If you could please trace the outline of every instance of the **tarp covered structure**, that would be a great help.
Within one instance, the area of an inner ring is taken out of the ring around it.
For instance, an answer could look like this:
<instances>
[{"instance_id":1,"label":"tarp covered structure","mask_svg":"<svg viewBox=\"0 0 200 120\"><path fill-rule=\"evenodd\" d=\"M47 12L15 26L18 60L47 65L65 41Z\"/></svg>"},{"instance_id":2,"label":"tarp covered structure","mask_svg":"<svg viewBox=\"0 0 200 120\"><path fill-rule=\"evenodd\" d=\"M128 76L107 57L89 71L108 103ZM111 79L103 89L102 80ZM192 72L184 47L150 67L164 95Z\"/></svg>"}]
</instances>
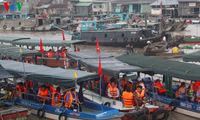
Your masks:
<instances>
[{"instance_id":1,"label":"tarp covered structure","mask_svg":"<svg viewBox=\"0 0 200 120\"><path fill-rule=\"evenodd\" d=\"M103 73L103 74L111 76L118 77L120 72L141 72L152 71L148 69L144 69L136 66L132 66L122 62L118 60L114 57L108 57L99 53L95 51L86 51L82 52L67 52L66 56L70 59L77 60L79 60L80 64L81 64L87 67L89 70L98 72L99 62L99 55L101 55L101 65Z\"/></svg>"},{"instance_id":2,"label":"tarp covered structure","mask_svg":"<svg viewBox=\"0 0 200 120\"><path fill-rule=\"evenodd\" d=\"M9 78L13 78L13 76L6 71L2 66L0 63L0 79Z\"/></svg>"},{"instance_id":3,"label":"tarp covered structure","mask_svg":"<svg viewBox=\"0 0 200 120\"><path fill-rule=\"evenodd\" d=\"M22 48L21 47L22 52L21 54L20 49L21 48L10 45L6 45L0 44L0 53L5 55L5 56L13 58L11 59L16 59L20 60L23 59L21 58L25 56L38 55L38 56L42 55L42 53L34 50L30 50Z\"/></svg>"},{"instance_id":4,"label":"tarp covered structure","mask_svg":"<svg viewBox=\"0 0 200 120\"><path fill-rule=\"evenodd\" d=\"M188 54L182 56L183 60L183 61L188 62L200 62L200 51L198 51Z\"/></svg>"},{"instance_id":5,"label":"tarp covered structure","mask_svg":"<svg viewBox=\"0 0 200 120\"><path fill-rule=\"evenodd\" d=\"M12 43L13 41L25 39L31 39L27 37L19 37L5 36L0 36L0 42L3 42Z\"/></svg>"},{"instance_id":6,"label":"tarp covered structure","mask_svg":"<svg viewBox=\"0 0 200 120\"><path fill-rule=\"evenodd\" d=\"M71 87L75 85L75 81L77 78L77 82L79 82L89 80L100 79L100 75L95 73L88 73L83 71L75 70L71 70L59 68L52 68L41 65L37 65L26 63L24 63L25 69L25 75L27 80L30 80L38 82L42 82L52 84L59 85L67 87ZM12 61L4 60L0 60L0 64L4 67L7 72L16 77L23 77L24 75L23 63L21 62ZM75 80L74 75L74 71L77 75L77 77Z\"/></svg>"},{"instance_id":7,"label":"tarp covered structure","mask_svg":"<svg viewBox=\"0 0 200 120\"><path fill-rule=\"evenodd\" d=\"M186 63L182 62L174 61L158 58L144 56L136 54L131 54L133 55L128 55L117 57L117 59L130 65L136 65L144 68L148 68L154 70L155 73L160 74L167 75L165 76L175 77L187 80L193 80L200 81L200 66L195 64Z\"/></svg>"}]
</instances>

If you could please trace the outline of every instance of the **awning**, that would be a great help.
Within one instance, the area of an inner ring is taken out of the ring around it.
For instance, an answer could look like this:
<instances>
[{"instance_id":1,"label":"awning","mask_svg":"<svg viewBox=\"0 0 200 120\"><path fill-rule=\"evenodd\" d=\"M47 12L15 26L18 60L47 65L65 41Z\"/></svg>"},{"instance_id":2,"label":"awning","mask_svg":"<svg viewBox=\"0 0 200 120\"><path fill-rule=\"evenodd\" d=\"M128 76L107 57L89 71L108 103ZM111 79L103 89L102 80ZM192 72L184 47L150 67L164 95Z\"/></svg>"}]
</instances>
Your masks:
<instances>
[{"instance_id":1,"label":"awning","mask_svg":"<svg viewBox=\"0 0 200 120\"><path fill-rule=\"evenodd\" d=\"M79 60L80 64L81 64L89 69L89 70L98 72L99 62L99 55L101 55L101 65L103 73L103 74L115 77L118 77L120 72L143 72L152 71L148 69L144 69L136 66L132 66L122 62L113 57L108 57L99 53L95 51L85 51L83 52L67 52L66 56L71 59L75 60Z\"/></svg>"},{"instance_id":2,"label":"awning","mask_svg":"<svg viewBox=\"0 0 200 120\"><path fill-rule=\"evenodd\" d=\"M19 37L6 36L0 36L0 42L4 42L11 43L14 41L24 39L29 39L31 38Z\"/></svg>"},{"instance_id":3,"label":"awning","mask_svg":"<svg viewBox=\"0 0 200 120\"><path fill-rule=\"evenodd\" d=\"M200 62L200 51L198 51L188 54L182 56L183 60L183 61L188 62Z\"/></svg>"},{"instance_id":4,"label":"awning","mask_svg":"<svg viewBox=\"0 0 200 120\"><path fill-rule=\"evenodd\" d=\"M143 68L148 68L154 70L154 72L158 74L162 74L168 76L175 77L187 80L193 80L200 81L200 66L195 64L186 63L175 61L168 60L159 58L149 57L136 54L131 54L133 55L128 55L117 57L117 59L130 65L134 65L139 66Z\"/></svg>"},{"instance_id":5,"label":"awning","mask_svg":"<svg viewBox=\"0 0 200 120\"><path fill-rule=\"evenodd\" d=\"M81 6L86 6L87 7L91 5L93 3L79 3L75 4L76 7Z\"/></svg>"},{"instance_id":6,"label":"awning","mask_svg":"<svg viewBox=\"0 0 200 120\"><path fill-rule=\"evenodd\" d=\"M10 45L6 45L0 44L0 53L5 55L5 56L13 58L11 59L16 59L21 60L22 58L22 57L26 56L37 55L39 56L43 54L41 52L33 51L35 50L30 50L22 48L21 47L22 52L21 54L20 49L21 48Z\"/></svg>"},{"instance_id":7,"label":"awning","mask_svg":"<svg viewBox=\"0 0 200 120\"><path fill-rule=\"evenodd\" d=\"M52 84L59 85L67 87L71 87L75 85L74 71L77 75L77 82L79 82L89 80L100 79L100 75L95 73L89 73L82 71L77 70L73 70L58 68L52 68L41 65L37 65L26 63L24 63L25 71L25 75L27 80L31 80L33 81ZM20 77L24 76L23 62L22 64L22 62L11 61L5 60L0 60L0 64L4 67L7 72L16 77Z\"/></svg>"},{"instance_id":8,"label":"awning","mask_svg":"<svg viewBox=\"0 0 200 120\"><path fill-rule=\"evenodd\" d=\"M0 79L9 78L13 78L13 76L6 71L2 66L0 63Z\"/></svg>"}]
</instances>

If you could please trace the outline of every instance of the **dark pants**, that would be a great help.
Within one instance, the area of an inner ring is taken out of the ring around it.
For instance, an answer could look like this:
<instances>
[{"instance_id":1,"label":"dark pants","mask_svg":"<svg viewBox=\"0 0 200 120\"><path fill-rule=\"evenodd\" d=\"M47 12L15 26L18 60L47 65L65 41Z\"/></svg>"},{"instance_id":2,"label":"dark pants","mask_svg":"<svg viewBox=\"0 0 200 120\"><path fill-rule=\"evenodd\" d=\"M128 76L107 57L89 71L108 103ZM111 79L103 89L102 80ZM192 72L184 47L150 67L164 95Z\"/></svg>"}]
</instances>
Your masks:
<instances>
[{"instance_id":1,"label":"dark pants","mask_svg":"<svg viewBox=\"0 0 200 120\"><path fill-rule=\"evenodd\" d=\"M130 52L133 53L134 52L133 48L130 48Z\"/></svg>"},{"instance_id":2,"label":"dark pants","mask_svg":"<svg viewBox=\"0 0 200 120\"><path fill-rule=\"evenodd\" d=\"M78 105L73 103L72 103L74 106L74 108L71 107L68 109L72 110L77 109L78 107L80 113L81 111L82 113L82 109L80 104L79 103L79 109L78 106Z\"/></svg>"}]
</instances>

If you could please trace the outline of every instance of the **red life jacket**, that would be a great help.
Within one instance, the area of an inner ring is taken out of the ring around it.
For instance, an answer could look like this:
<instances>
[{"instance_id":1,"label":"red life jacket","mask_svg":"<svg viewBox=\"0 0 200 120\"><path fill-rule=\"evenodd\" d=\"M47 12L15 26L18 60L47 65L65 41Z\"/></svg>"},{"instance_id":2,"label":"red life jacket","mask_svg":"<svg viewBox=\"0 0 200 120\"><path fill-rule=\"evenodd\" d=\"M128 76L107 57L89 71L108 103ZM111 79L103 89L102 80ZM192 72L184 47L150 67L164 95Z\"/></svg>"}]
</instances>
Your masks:
<instances>
[{"instance_id":1,"label":"red life jacket","mask_svg":"<svg viewBox=\"0 0 200 120\"><path fill-rule=\"evenodd\" d=\"M55 91L54 92L52 95L52 100L51 105L54 106L54 100L56 92L58 95L59 93L58 99L61 100L61 96L59 92ZM55 102L55 105L58 104L59 101L59 103L62 102L57 100L57 102Z\"/></svg>"},{"instance_id":2,"label":"red life jacket","mask_svg":"<svg viewBox=\"0 0 200 120\"><path fill-rule=\"evenodd\" d=\"M29 88L33 88L33 85L31 80L29 80L29 85L28 82L25 82L26 87Z\"/></svg>"},{"instance_id":3,"label":"red life jacket","mask_svg":"<svg viewBox=\"0 0 200 120\"><path fill-rule=\"evenodd\" d=\"M153 86L156 86L160 88L161 89L156 88L158 89L154 88L155 90L156 92L156 90L160 93L162 93L166 91L163 85L161 84L154 83Z\"/></svg>"}]
</instances>

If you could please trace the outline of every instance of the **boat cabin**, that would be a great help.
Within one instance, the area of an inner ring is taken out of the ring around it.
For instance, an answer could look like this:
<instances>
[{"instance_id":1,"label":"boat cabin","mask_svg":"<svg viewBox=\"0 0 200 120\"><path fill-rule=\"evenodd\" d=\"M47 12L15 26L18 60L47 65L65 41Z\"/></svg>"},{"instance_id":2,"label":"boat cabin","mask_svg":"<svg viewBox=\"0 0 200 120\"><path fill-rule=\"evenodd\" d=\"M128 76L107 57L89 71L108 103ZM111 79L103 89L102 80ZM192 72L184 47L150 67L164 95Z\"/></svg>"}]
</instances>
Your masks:
<instances>
[{"instance_id":1,"label":"boat cabin","mask_svg":"<svg viewBox=\"0 0 200 120\"><path fill-rule=\"evenodd\" d=\"M106 20L101 20L97 21L85 21L80 23L81 27L81 30L85 31L90 30L102 30L106 28Z\"/></svg>"},{"instance_id":2,"label":"boat cabin","mask_svg":"<svg viewBox=\"0 0 200 120\"><path fill-rule=\"evenodd\" d=\"M109 17L114 17L112 18L119 16L117 17L121 19L119 20L127 20L132 19L132 15L134 14L125 13L121 13L123 14L109 14Z\"/></svg>"},{"instance_id":3,"label":"boat cabin","mask_svg":"<svg viewBox=\"0 0 200 120\"><path fill-rule=\"evenodd\" d=\"M159 29L159 27L160 23L147 23L147 28L149 28L153 30L158 31ZM140 23L138 24L133 24L131 25L133 29L134 28L145 28L145 23Z\"/></svg>"}]
</instances>

